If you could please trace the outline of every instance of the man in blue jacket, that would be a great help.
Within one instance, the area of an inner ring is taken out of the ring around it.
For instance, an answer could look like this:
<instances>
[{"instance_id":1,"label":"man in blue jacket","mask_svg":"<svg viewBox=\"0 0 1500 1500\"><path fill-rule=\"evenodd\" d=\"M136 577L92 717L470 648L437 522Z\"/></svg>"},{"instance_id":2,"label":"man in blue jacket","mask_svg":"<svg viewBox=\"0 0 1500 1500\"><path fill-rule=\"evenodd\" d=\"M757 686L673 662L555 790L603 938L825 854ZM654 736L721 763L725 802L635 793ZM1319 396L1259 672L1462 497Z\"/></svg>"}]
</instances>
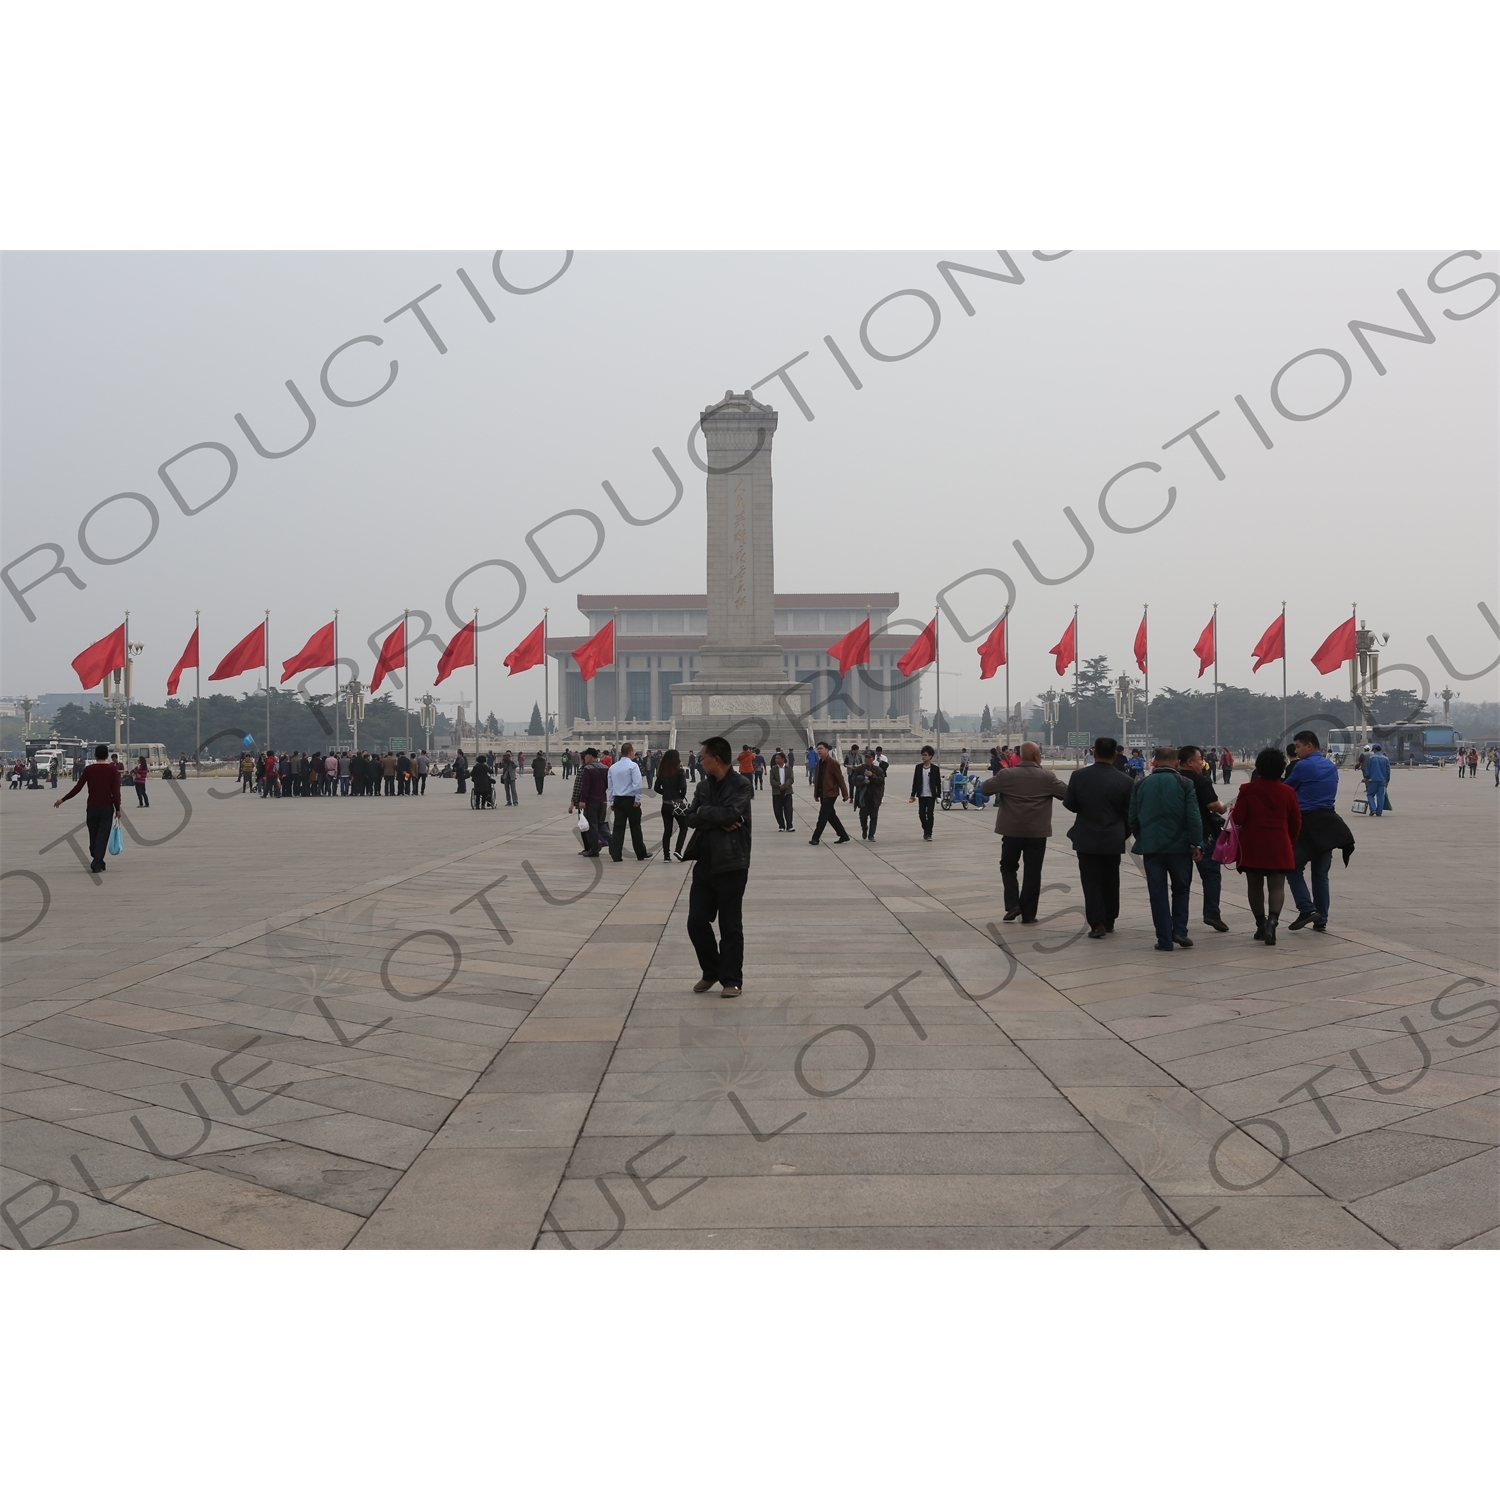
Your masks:
<instances>
[{"instance_id":1,"label":"man in blue jacket","mask_svg":"<svg viewBox=\"0 0 1500 1500\"><path fill-rule=\"evenodd\" d=\"M1383 754L1381 745L1374 744L1370 755L1366 757L1362 773L1367 784L1367 802L1370 815L1377 818L1382 816L1385 804L1386 789L1390 780L1391 766L1387 757Z\"/></svg>"},{"instance_id":2,"label":"man in blue jacket","mask_svg":"<svg viewBox=\"0 0 1500 1500\"><path fill-rule=\"evenodd\" d=\"M1285 778L1285 784L1295 792L1302 815L1302 830L1293 853L1298 865L1286 880L1299 914L1287 929L1294 932L1312 924L1316 932L1326 931L1330 901L1329 873L1334 848L1345 848L1345 864L1353 850L1353 838L1335 809L1339 784L1337 767L1322 753L1316 733L1304 729L1293 738L1296 757ZM1302 872L1311 864L1311 891Z\"/></svg>"}]
</instances>

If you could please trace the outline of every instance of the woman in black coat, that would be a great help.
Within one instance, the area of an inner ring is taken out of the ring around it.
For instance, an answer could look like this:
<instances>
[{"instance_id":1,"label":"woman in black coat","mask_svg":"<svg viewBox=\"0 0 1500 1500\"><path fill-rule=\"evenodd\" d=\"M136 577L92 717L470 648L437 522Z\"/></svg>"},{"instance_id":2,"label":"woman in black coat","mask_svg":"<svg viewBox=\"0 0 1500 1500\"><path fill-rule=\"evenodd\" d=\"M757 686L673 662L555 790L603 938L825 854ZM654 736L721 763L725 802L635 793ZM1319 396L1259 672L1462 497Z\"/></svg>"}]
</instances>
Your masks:
<instances>
[{"instance_id":1,"label":"woman in black coat","mask_svg":"<svg viewBox=\"0 0 1500 1500\"><path fill-rule=\"evenodd\" d=\"M670 747L662 756L654 783L654 791L662 797L663 839L663 863L671 861L672 831L675 818L678 826L676 851L680 858L687 831L686 825L676 816L675 805L686 798L687 778L677 750Z\"/></svg>"}]
</instances>

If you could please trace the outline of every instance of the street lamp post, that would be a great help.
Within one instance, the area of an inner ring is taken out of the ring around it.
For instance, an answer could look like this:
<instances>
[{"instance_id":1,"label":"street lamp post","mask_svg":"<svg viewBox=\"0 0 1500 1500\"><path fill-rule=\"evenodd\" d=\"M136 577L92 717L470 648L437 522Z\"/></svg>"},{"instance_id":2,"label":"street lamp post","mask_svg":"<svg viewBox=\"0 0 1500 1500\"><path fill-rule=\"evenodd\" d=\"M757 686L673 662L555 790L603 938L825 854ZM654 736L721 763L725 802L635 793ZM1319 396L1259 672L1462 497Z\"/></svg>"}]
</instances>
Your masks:
<instances>
[{"instance_id":1,"label":"street lamp post","mask_svg":"<svg viewBox=\"0 0 1500 1500\"><path fill-rule=\"evenodd\" d=\"M1058 722L1060 710L1060 696L1055 689L1049 688L1042 696L1043 719L1046 726L1049 745L1055 745L1055 727Z\"/></svg>"},{"instance_id":2,"label":"street lamp post","mask_svg":"<svg viewBox=\"0 0 1500 1500\"><path fill-rule=\"evenodd\" d=\"M351 678L344 688L344 711L352 733L353 753L358 754L358 724L365 714L364 688L357 678Z\"/></svg>"},{"instance_id":3,"label":"street lamp post","mask_svg":"<svg viewBox=\"0 0 1500 1500\"><path fill-rule=\"evenodd\" d=\"M1121 720L1122 728L1121 743L1128 755L1129 745L1128 725L1133 717L1135 703L1135 684L1128 674L1122 674L1115 685L1114 698L1117 717Z\"/></svg>"},{"instance_id":4,"label":"street lamp post","mask_svg":"<svg viewBox=\"0 0 1500 1500\"><path fill-rule=\"evenodd\" d=\"M1362 619L1356 634L1356 656L1350 660L1351 695L1357 702L1360 714L1361 745L1367 736L1369 701L1379 693L1378 679L1380 646L1389 641L1389 633L1379 634L1367 628L1367 622Z\"/></svg>"},{"instance_id":5,"label":"street lamp post","mask_svg":"<svg viewBox=\"0 0 1500 1500\"><path fill-rule=\"evenodd\" d=\"M419 720L424 730L424 750L430 757L431 751L431 731L435 724L437 715L437 705L434 696L430 692L423 695L419 702Z\"/></svg>"}]
</instances>

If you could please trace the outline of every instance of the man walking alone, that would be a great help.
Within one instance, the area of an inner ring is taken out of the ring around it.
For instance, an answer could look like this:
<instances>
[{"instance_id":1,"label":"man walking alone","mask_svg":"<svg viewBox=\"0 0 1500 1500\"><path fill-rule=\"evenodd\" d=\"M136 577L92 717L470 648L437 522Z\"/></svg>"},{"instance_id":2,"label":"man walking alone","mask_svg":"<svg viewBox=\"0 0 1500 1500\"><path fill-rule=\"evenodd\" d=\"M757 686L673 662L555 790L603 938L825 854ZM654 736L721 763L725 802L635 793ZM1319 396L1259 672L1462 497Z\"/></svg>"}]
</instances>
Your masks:
<instances>
[{"instance_id":1,"label":"man walking alone","mask_svg":"<svg viewBox=\"0 0 1500 1500\"><path fill-rule=\"evenodd\" d=\"M118 767L109 761L109 748L101 744L96 746L94 763L85 767L71 790L53 803L56 808L87 788L86 821L92 860L91 873L102 873L106 870L105 860L112 824L121 814L120 776Z\"/></svg>"},{"instance_id":2,"label":"man walking alone","mask_svg":"<svg viewBox=\"0 0 1500 1500\"><path fill-rule=\"evenodd\" d=\"M1000 863L1006 908L1003 921L1021 920L1026 926L1035 923L1041 888L1041 875L1047 840L1051 834L1051 799L1064 800L1068 788L1055 774L1042 768L1040 745L1027 741L1020 747L1021 764L999 770L980 787L984 796L998 796L996 832L1002 838ZM1018 885L1017 871L1024 859L1024 877Z\"/></svg>"},{"instance_id":3,"label":"man walking alone","mask_svg":"<svg viewBox=\"0 0 1500 1500\"><path fill-rule=\"evenodd\" d=\"M1177 771L1178 749L1163 745L1156 750L1152 771L1134 786L1127 820L1136 840L1133 852L1142 855L1156 937L1156 951L1172 952L1174 945L1190 949L1194 942L1187 934L1193 860L1200 858L1203 833L1198 801L1191 782Z\"/></svg>"},{"instance_id":4,"label":"man walking alone","mask_svg":"<svg viewBox=\"0 0 1500 1500\"><path fill-rule=\"evenodd\" d=\"M744 947L742 905L750 868L752 787L749 779L731 768L731 747L722 737L713 737L702 743L699 762L705 778L697 785L694 801L682 818L694 835L681 857L694 862L686 926L703 974L692 990L700 995L720 983L724 997L737 998L742 992ZM716 919L719 929L717 942L712 928Z\"/></svg>"},{"instance_id":5,"label":"man walking alone","mask_svg":"<svg viewBox=\"0 0 1500 1500\"><path fill-rule=\"evenodd\" d=\"M941 789L941 771L935 762L933 746L924 746L920 750L920 762L914 769L910 802L916 802L924 840L930 841L933 835L934 811Z\"/></svg>"},{"instance_id":6,"label":"man walking alone","mask_svg":"<svg viewBox=\"0 0 1500 1500\"><path fill-rule=\"evenodd\" d=\"M837 800L849 801L849 795L842 768L832 754L828 742L818 742L816 749L816 763L812 771L813 794L819 803L819 814L810 843L814 846L818 845L825 827L831 825L837 835L836 843L841 844L849 841L849 836L844 829L835 811Z\"/></svg>"},{"instance_id":7,"label":"man walking alone","mask_svg":"<svg viewBox=\"0 0 1500 1500\"><path fill-rule=\"evenodd\" d=\"M1377 818L1382 817L1386 802L1386 793L1391 775L1390 760L1384 755L1380 744L1374 744L1370 755L1365 758L1363 776L1367 786L1367 807L1370 815Z\"/></svg>"}]
</instances>

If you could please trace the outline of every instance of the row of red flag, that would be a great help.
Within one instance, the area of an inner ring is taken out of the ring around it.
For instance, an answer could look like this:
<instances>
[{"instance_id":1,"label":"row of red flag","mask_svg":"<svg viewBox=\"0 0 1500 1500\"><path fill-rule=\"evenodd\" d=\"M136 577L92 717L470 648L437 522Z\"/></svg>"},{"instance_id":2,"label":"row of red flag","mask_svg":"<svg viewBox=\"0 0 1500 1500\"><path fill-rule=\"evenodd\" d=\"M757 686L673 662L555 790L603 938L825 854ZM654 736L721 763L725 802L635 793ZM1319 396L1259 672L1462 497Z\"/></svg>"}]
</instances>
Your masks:
<instances>
[{"instance_id":1,"label":"row of red flag","mask_svg":"<svg viewBox=\"0 0 1500 1500\"><path fill-rule=\"evenodd\" d=\"M71 663L86 691L96 687L110 672L123 668L127 657L124 623L78 655ZM209 677L210 681L226 680L267 665L268 621L254 628L226 654ZM336 621L316 631L300 651L283 663L282 683L295 674L336 665ZM1355 621L1352 615L1331 633L1310 660L1325 676L1356 655ZM585 682L616 657L613 619L573 653ZM829 655L839 662L841 675L871 660L871 627L868 619L829 647ZM476 663L476 622L468 622L452 638L439 659L435 684L441 684L455 669ZM388 673L406 666L407 628L405 619L383 642L370 685L371 693L377 692ZM545 618L502 661L512 675L544 664L546 652ZM936 660L938 623L936 615L896 665L909 678ZM1006 617L1002 618L978 649L983 681L1007 664ZM1253 649L1254 670L1285 657L1285 614L1278 615ZM200 666L200 632L197 626L167 680L167 696L176 695L184 669ZM1050 653L1060 677L1076 659L1076 615ZM1193 647L1200 663L1199 676L1216 660L1216 614ZM1147 668L1147 623L1144 615L1133 644L1136 664L1143 673Z\"/></svg>"},{"instance_id":2,"label":"row of red flag","mask_svg":"<svg viewBox=\"0 0 1500 1500\"><path fill-rule=\"evenodd\" d=\"M1332 632L1310 659L1324 676L1356 655L1355 621L1352 615ZM871 630L868 618L829 648L829 655L839 662L841 675L871 659ZM937 620L935 616L896 665L907 678L935 661L937 654ZM978 649L981 665L981 680L988 680L1007 662L1006 617L1002 617ZM1285 615L1279 613L1252 650L1253 672L1270 662L1285 659ZM1059 677L1076 661L1077 622L1076 615L1051 651ZM1199 676L1216 662L1217 615L1212 617L1192 649L1200 661ZM1147 671L1147 621L1144 615L1133 642L1137 669Z\"/></svg>"},{"instance_id":3,"label":"row of red flag","mask_svg":"<svg viewBox=\"0 0 1500 1500\"><path fill-rule=\"evenodd\" d=\"M71 663L84 689L91 690L126 663L125 624L82 651ZM208 676L210 681L226 680L267 666L268 622L261 622L231 649ZM301 650L283 663L282 683L296 674L335 666L337 654L335 621L315 631ZM440 684L457 668L474 664L476 624L469 621L457 631L440 657L434 684ZM369 689L373 695L389 673L406 665L407 623L404 619L383 642ZM614 658L613 620L573 654L587 681ZM545 657L546 621L542 621L502 660L512 675L543 664ZM167 697L176 695L184 670L200 667L200 627L195 627L185 649L167 678Z\"/></svg>"}]
</instances>

